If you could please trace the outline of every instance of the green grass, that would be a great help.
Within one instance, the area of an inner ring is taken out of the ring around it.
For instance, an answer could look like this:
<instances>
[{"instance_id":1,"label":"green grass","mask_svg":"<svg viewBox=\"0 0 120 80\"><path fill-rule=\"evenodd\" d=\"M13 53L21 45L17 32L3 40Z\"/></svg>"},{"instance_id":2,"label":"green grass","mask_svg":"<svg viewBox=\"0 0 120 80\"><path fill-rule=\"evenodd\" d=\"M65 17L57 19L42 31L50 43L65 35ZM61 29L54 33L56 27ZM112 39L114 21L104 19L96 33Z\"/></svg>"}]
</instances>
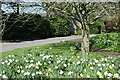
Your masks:
<instances>
[{"instance_id":1,"label":"green grass","mask_svg":"<svg viewBox=\"0 0 120 80\"><path fill-rule=\"evenodd\" d=\"M72 43L68 44L67 42L64 42L60 43L56 43L55 45L55 43L44 45L36 46L24 48L21 48L10 51L2 53L0 55L1 56L4 58L4 56L8 56L9 54L13 54L17 55L30 53L33 52L31 53L35 52L33 53L38 53L45 50L47 51L45 52L49 51L49 55L50 54L54 52L54 54L63 53L61 52L69 51L70 46L72 46ZM36 50L37 48L37 52ZM51 50L51 48L52 48L52 49Z\"/></svg>"}]
</instances>

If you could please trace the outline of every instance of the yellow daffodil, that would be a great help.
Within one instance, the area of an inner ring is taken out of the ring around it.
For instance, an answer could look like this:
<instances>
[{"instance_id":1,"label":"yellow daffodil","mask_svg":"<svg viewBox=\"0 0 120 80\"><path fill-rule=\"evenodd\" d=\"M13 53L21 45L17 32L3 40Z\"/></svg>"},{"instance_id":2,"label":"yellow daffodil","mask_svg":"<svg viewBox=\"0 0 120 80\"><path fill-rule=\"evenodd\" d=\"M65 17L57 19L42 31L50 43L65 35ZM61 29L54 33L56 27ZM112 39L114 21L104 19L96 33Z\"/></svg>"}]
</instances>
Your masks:
<instances>
[{"instance_id":1,"label":"yellow daffodil","mask_svg":"<svg viewBox=\"0 0 120 80\"><path fill-rule=\"evenodd\" d=\"M90 75L87 75L87 78L90 78Z\"/></svg>"},{"instance_id":2,"label":"yellow daffodil","mask_svg":"<svg viewBox=\"0 0 120 80\"><path fill-rule=\"evenodd\" d=\"M35 64L36 66L40 65L40 62L38 62Z\"/></svg>"},{"instance_id":3,"label":"yellow daffodil","mask_svg":"<svg viewBox=\"0 0 120 80\"><path fill-rule=\"evenodd\" d=\"M97 71L97 76L98 74L99 78L103 78L103 77L102 73L98 72Z\"/></svg>"},{"instance_id":4,"label":"yellow daffodil","mask_svg":"<svg viewBox=\"0 0 120 80\"><path fill-rule=\"evenodd\" d=\"M52 71L52 69L50 68L48 68L48 71Z\"/></svg>"},{"instance_id":5,"label":"yellow daffodil","mask_svg":"<svg viewBox=\"0 0 120 80\"><path fill-rule=\"evenodd\" d=\"M118 78L118 74L114 74L113 77L114 78Z\"/></svg>"},{"instance_id":6,"label":"yellow daffodil","mask_svg":"<svg viewBox=\"0 0 120 80\"><path fill-rule=\"evenodd\" d=\"M99 78L103 78L103 76L101 75L99 75Z\"/></svg>"}]
</instances>

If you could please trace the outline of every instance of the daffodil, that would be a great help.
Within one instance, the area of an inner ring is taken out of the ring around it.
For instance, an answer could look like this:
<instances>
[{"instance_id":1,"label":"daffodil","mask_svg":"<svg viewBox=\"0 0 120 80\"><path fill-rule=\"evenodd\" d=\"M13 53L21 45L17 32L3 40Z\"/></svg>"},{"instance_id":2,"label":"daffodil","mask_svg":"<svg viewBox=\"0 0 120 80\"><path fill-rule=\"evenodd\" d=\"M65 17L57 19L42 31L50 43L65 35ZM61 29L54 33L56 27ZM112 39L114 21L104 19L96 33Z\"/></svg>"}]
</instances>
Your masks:
<instances>
[{"instance_id":1,"label":"daffodil","mask_svg":"<svg viewBox=\"0 0 120 80\"><path fill-rule=\"evenodd\" d=\"M48 71L52 71L52 69L50 68L48 68Z\"/></svg>"},{"instance_id":2,"label":"daffodil","mask_svg":"<svg viewBox=\"0 0 120 80\"><path fill-rule=\"evenodd\" d=\"M97 75L100 77L98 78L103 78L102 72L101 74L98 70Z\"/></svg>"},{"instance_id":3,"label":"daffodil","mask_svg":"<svg viewBox=\"0 0 120 80\"><path fill-rule=\"evenodd\" d=\"M99 78L103 78L103 76L101 75L99 75Z\"/></svg>"},{"instance_id":4,"label":"daffodil","mask_svg":"<svg viewBox=\"0 0 120 80\"><path fill-rule=\"evenodd\" d=\"M87 78L90 78L90 75L87 75Z\"/></svg>"},{"instance_id":5,"label":"daffodil","mask_svg":"<svg viewBox=\"0 0 120 80\"><path fill-rule=\"evenodd\" d=\"M118 78L118 74L114 74L113 77L114 78Z\"/></svg>"}]
</instances>

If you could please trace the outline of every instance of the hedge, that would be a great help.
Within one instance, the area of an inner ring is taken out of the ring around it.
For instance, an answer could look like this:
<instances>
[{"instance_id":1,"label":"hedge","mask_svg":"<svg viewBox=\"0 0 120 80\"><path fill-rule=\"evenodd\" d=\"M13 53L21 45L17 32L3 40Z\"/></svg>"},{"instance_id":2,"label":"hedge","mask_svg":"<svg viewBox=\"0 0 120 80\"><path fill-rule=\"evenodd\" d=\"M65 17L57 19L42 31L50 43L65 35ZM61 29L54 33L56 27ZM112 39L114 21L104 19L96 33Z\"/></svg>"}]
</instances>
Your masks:
<instances>
[{"instance_id":1,"label":"hedge","mask_svg":"<svg viewBox=\"0 0 120 80\"><path fill-rule=\"evenodd\" d=\"M49 17L40 17L42 16L35 14L37 15L31 14L19 14L21 15L15 14L11 14L9 18L5 23L6 24L5 29L2 35L2 38L5 39L9 40L24 39L38 39L51 37L58 36L64 36L69 34L69 25L68 21L63 18L57 17L59 16Z\"/></svg>"}]
</instances>

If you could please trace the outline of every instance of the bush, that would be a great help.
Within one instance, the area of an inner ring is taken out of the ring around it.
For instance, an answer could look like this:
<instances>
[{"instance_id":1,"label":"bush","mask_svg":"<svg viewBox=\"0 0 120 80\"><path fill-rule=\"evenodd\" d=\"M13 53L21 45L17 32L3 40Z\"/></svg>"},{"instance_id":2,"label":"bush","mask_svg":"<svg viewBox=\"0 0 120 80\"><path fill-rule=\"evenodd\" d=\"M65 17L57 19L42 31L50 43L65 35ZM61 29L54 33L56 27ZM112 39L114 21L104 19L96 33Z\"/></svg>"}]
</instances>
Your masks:
<instances>
[{"instance_id":1,"label":"bush","mask_svg":"<svg viewBox=\"0 0 120 80\"><path fill-rule=\"evenodd\" d=\"M100 34L96 36L91 38L90 40L91 44L90 42L91 47L103 48L104 49L116 52L120 52L120 36L119 38L120 34L120 33L103 33L105 34Z\"/></svg>"},{"instance_id":2,"label":"bush","mask_svg":"<svg viewBox=\"0 0 120 80\"><path fill-rule=\"evenodd\" d=\"M107 16L107 17L104 22L105 26L106 32L120 32L120 14L112 16Z\"/></svg>"},{"instance_id":3,"label":"bush","mask_svg":"<svg viewBox=\"0 0 120 80\"><path fill-rule=\"evenodd\" d=\"M2 38L5 39L12 40L10 39L14 40L19 39L25 40L23 39L32 39L45 38L57 36L61 36L68 35L68 30L69 24L65 19L58 17L49 18L48 16L48 18L44 18L39 15L35 14L37 15L31 14L24 14L20 15L16 14L11 14L9 19L8 20L7 22L6 20L6 25Z\"/></svg>"},{"instance_id":4,"label":"bush","mask_svg":"<svg viewBox=\"0 0 120 80\"><path fill-rule=\"evenodd\" d=\"M104 26L102 21L99 19L94 23L95 24L90 25L90 33L94 34L99 33L100 33L99 30L102 31L102 27ZM99 29L99 27L100 27L100 28Z\"/></svg>"},{"instance_id":5,"label":"bush","mask_svg":"<svg viewBox=\"0 0 120 80\"><path fill-rule=\"evenodd\" d=\"M69 22L65 19L58 16L53 16L55 17L47 17L47 19L50 23L50 27L52 31L52 34L55 36L62 36L70 34L69 33Z\"/></svg>"}]
</instances>

